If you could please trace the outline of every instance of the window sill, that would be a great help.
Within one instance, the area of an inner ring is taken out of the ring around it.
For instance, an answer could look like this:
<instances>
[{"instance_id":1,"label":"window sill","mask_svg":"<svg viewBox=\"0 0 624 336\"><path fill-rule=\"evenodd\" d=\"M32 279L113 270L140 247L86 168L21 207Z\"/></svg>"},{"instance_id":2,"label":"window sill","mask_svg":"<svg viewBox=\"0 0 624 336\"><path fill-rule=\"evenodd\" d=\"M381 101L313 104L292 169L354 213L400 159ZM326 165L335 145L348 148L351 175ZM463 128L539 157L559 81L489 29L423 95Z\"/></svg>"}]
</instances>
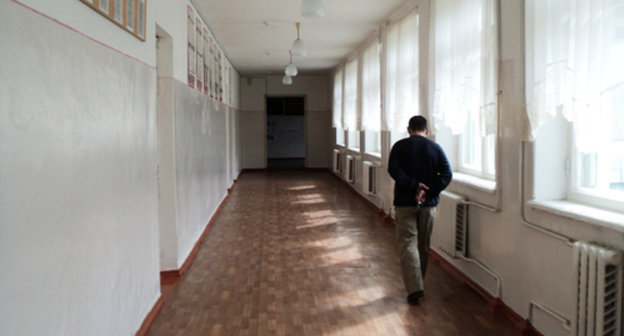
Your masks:
<instances>
[{"instance_id":1,"label":"window sill","mask_svg":"<svg viewBox=\"0 0 624 336\"><path fill-rule=\"evenodd\" d=\"M365 155L378 159L381 159L382 158L381 153L375 152L365 152Z\"/></svg>"},{"instance_id":2,"label":"window sill","mask_svg":"<svg viewBox=\"0 0 624 336\"><path fill-rule=\"evenodd\" d=\"M452 181L469 187L477 189L483 192L490 193L495 193L497 185L496 181L489 180L462 173L454 172L453 175Z\"/></svg>"},{"instance_id":3,"label":"window sill","mask_svg":"<svg viewBox=\"0 0 624 336\"><path fill-rule=\"evenodd\" d=\"M624 233L624 214L597 208L568 200L532 200L527 203L531 208L578 221L595 225Z\"/></svg>"}]
</instances>

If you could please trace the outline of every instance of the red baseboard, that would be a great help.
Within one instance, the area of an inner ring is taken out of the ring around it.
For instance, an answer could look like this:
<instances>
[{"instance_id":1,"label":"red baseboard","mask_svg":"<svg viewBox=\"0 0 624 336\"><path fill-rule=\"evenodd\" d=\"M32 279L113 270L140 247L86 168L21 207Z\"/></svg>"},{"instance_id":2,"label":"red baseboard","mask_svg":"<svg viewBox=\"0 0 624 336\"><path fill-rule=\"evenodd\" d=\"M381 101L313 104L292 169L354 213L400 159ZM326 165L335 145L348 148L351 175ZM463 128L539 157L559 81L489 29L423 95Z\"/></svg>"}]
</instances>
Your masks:
<instances>
[{"instance_id":1,"label":"red baseboard","mask_svg":"<svg viewBox=\"0 0 624 336\"><path fill-rule=\"evenodd\" d=\"M187 258L178 271L179 273L179 277L182 277L188 270L193 262L196 258L198 252L207 234L216 220L226 203L230 196L230 193L228 193L215 212L206 226L204 230L195 244L192 250Z\"/></svg>"},{"instance_id":2,"label":"red baseboard","mask_svg":"<svg viewBox=\"0 0 624 336\"><path fill-rule=\"evenodd\" d=\"M153 307L147 315L136 334L136 336L145 336L158 315L164 304L163 296L161 295L156 302Z\"/></svg>"}]
</instances>

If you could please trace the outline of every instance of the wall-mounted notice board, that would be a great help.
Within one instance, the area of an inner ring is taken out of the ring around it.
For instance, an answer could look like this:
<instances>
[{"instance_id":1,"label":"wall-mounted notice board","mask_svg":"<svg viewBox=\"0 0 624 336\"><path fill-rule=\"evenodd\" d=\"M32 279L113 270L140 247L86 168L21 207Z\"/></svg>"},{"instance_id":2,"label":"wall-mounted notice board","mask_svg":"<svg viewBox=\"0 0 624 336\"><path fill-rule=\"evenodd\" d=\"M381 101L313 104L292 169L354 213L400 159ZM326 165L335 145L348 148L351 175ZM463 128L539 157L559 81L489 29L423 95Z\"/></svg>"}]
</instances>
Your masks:
<instances>
[{"instance_id":1,"label":"wall-mounted notice board","mask_svg":"<svg viewBox=\"0 0 624 336\"><path fill-rule=\"evenodd\" d=\"M146 4L147 0L79 0L81 1L93 9L142 41L145 41L146 13Z\"/></svg>"}]
</instances>

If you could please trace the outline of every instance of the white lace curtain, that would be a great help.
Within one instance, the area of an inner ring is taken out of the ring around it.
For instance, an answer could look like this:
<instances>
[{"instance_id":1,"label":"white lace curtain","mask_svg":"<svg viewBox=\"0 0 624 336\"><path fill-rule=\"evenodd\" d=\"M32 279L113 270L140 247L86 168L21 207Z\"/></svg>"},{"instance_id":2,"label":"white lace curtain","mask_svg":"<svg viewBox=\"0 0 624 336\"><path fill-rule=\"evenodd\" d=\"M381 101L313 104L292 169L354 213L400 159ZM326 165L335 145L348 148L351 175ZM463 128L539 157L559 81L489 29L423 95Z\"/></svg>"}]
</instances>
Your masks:
<instances>
[{"instance_id":1,"label":"white lace curtain","mask_svg":"<svg viewBox=\"0 0 624 336\"><path fill-rule=\"evenodd\" d=\"M434 53L433 57L435 86L434 91L433 113L436 129L442 124L450 128L453 134L459 134L464 131L469 114L478 112L480 136L496 133L497 51L496 24L496 9L494 0L437 0L432 2L434 35L433 39Z\"/></svg>"},{"instance_id":2,"label":"white lace curtain","mask_svg":"<svg viewBox=\"0 0 624 336\"><path fill-rule=\"evenodd\" d=\"M526 0L526 84L527 110L532 137L536 136L537 131L542 124L551 119L559 112L574 125L576 148L584 152L591 152L606 141L613 140L624 140L624 0Z\"/></svg>"},{"instance_id":3,"label":"white lace curtain","mask_svg":"<svg viewBox=\"0 0 624 336\"><path fill-rule=\"evenodd\" d=\"M362 125L362 130L375 131L380 131L381 115L381 109L380 102L381 98L380 85L380 49L379 40L375 39L370 46L365 49L362 55Z\"/></svg>"},{"instance_id":4,"label":"white lace curtain","mask_svg":"<svg viewBox=\"0 0 624 336\"><path fill-rule=\"evenodd\" d=\"M332 126L339 129L343 129L342 119L343 105L342 97L343 83L343 71L341 67L334 75L333 103Z\"/></svg>"},{"instance_id":5,"label":"white lace curtain","mask_svg":"<svg viewBox=\"0 0 624 336\"><path fill-rule=\"evenodd\" d=\"M419 74L418 67L419 63L418 52L418 11L412 11L401 20L389 26L386 35L386 93L385 108L382 112L382 131L405 131L410 117L419 114Z\"/></svg>"},{"instance_id":6,"label":"white lace curtain","mask_svg":"<svg viewBox=\"0 0 624 336\"><path fill-rule=\"evenodd\" d=\"M357 92L358 70L358 57L345 65L344 88L343 125L345 130L354 131L359 130L359 126L360 122L357 109Z\"/></svg>"}]
</instances>

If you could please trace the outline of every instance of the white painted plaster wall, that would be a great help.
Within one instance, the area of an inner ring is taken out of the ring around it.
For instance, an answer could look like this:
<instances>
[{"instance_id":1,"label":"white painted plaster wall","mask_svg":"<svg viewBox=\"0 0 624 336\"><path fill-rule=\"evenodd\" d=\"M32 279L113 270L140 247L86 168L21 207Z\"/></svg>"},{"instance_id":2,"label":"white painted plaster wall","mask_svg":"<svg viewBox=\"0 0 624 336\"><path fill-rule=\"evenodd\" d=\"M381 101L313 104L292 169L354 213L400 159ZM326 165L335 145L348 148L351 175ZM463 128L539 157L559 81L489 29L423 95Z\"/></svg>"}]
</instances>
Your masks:
<instances>
[{"instance_id":1,"label":"white painted plaster wall","mask_svg":"<svg viewBox=\"0 0 624 336\"><path fill-rule=\"evenodd\" d=\"M500 211L495 213L473 206L469 207L469 255L486 265L502 278L502 301L524 318L528 317L530 301L540 303L571 319L574 312L575 289L573 283L572 249L563 241L535 230L523 224L522 207L522 179L524 174L527 199L534 195L540 198L557 198L561 196L564 156L546 152L530 143L526 145L526 165L521 164L522 142L525 137L524 76L523 1L502 0L502 87L500 145L499 177L496 191L488 192L480 188L456 180L451 183L449 190L486 205L499 206ZM541 226L564 234L576 240L599 241L624 250L624 229L601 226L549 212L528 207L526 211L528 220ZM392 209L392 180L387 173L387 160L390 146L388 133L382 132L382 163L384 167L380 181L379 198L368 198L388 212ZM448 259L451 263L491 293L495 292L495 282L493 278L477 266L458 259ZM535 310L533 324L544 335L570 335L559 322L540 310ZM421 67L421 97L431 98L431 93L427 89L427 83L431 81L429 69ZM563 134L567 131L560 121L555 120L542 131L552 134ZM421 0L421 30L428 20L429 0ZM432 247L444 255L438 248L441 239L434 227ZM423 114L427 116L433 100L429 99L427 103L420 104ZM438 140L449 142L448 135L442 131L437 134ZM421 60L430 52L421 50ZM421 37L421 48L426 48L426 42ZM361 155L366 159L366 154L347 151L352 154ZM533 175L533 169L539 169L541 173ZM541 163L537 167L535 162L546 162L546 167ZM355 187L359 190L359 183L356 179ZM448 150L450 157L455 152Z\"/></svg>"},{"instance_id":2,"label":"white painted plaster wall","mask_svg":"<svg viewBox=\"0 0 624 336\"><path fill-rule=\"evenodd\" d=\"M0 4L0 208L0 335L130 335L135 333L160 295L159 271L180 267L232 182L226 173L224 105L210 100L186 86L186 2L152 0L147 7L146 41L142 42L104 18L79 1L65 0L50 2L8 0ZM168 69L157 82L155 24L171 36L172 57L168 56ZM235 117L229 135L235 148L228 157L232 176L238 176L241 168L238 110L232 110ZM165 186L170 189L167 207L159 207L157 169L169 172ZM161 89L160 104L171 104L170 110L157 118L157 84ZM238 86L238 75L234 71L233 85ZM167 144L158 143L159 132ZM164 217L170 225L158 225ZM238 100L229 103L238 106Z\"/></svg>"},{"instance_id":3,"label":"white painted plaster wall","mask_svg":"<svg viewBox=\"0 0 624 336\"><path fill-rule=\"evenodd\" d=\"M330 81L327 75L298 75L293 80L293 85L282 85L280 76L268 76L248 78L242 78L240 82L241 124L243 168L265 168L267 148L266 139L266 127L265 96L305 96L306 104L306 167L330 167L331 163L330 148L328 139L332 137L329 87Z\"/></svg>"},{"instance_id":4,"label":"white painted plaster wall","mask_svg":"<svg viewBox=\"0 0 624 336\"><path fill-rule=\"evenodd\" d=\"M85 4L74 0L56 0L52 1L30 0L19 0L19 2L83 34L89 38L107 45L125 54L151 66L155 66L155 55L153 51L154 37L153 11L156 2L166 2L166 0L153 0L149 1L146 7L146 17L148 18L146 28L146 42L144 43L132 35L110 21Z\"/></svg>"},{"instance_id":5,"label":"white painted plaster wall","mask_svg":"<svg viewBox=\"0 0 624 336\"><path fill-rule=\"evenodd\" d=\"M241 172L240 151L228 150L230 143L238 145L240 135L235 123L226 123L229 108L234 113L238 113L235 107L239 105L237 91L227 104L217 102L187 86L187 44L186 9L190 1L180 1L154 0L148 4L153 7L154 19L159 28L172 36L173 59L171 80L164 78L161 82L171 97L172 110L170 115L164 114L163 127L172 134L162 134L168 139L160 149L161 155L174 161L163 163L163 174L166 200L161 198L161 213L168 224L160 223L161 264L162 270L180 269L212 215L225 196L234 179ZM233 88L237 90L239 83L238 74L233 70Z\"/></svg>"},{"instance_id":6,"label":"white painted plaster wall","mask_svg":"<svg viewBox=\"0 0 624 336\"><path fill-rule=\"evenodd\" d=\"M192 89L181 83L176 83L174 88L175 94L175 135L176 194L177 202L178 267L182 265L219 205L226 195L228 186L225 182L226 167L225 110L225 106Z\"/></svg>"},{"instance_id":7,"label":"white painted plaster wall","mask_svg":"<svg viewBox=\"0 0 624 336\"><path fill-rule=\"evenodd\" d=\"M130 335L135 332L159 296L158 233L156 167L155 70L88 39L11 1L1 1L0 7L0 192L0 335ZM35 3L55 14L58 6L86 20L100 16L89 11L82 12L84 5L78 2L60 1L52 5L42 1ZM144 48L136 39L126 42L125 32L102 29L107 38L129 44L123 48L142 54Z\"/></svg>"}]
</instances>

